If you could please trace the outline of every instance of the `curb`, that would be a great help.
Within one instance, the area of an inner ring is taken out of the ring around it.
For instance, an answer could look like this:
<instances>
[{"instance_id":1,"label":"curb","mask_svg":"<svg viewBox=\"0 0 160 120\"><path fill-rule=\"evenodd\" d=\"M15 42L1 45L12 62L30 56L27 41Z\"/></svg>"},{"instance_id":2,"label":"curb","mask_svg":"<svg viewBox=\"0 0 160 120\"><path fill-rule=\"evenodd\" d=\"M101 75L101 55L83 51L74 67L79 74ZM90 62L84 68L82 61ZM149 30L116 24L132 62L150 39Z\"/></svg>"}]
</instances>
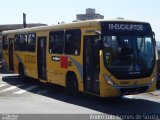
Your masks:
<instances>
[{"instance_id":1,"label":"curb","mask_svg":"<svg viewBox=\"0 0 160 120\"><path fill-rule=\"evenodd\" d=\"M160 91L159 90L157 91L148 93L154 96L160 96Z\"/></svg>"}]
</instances>

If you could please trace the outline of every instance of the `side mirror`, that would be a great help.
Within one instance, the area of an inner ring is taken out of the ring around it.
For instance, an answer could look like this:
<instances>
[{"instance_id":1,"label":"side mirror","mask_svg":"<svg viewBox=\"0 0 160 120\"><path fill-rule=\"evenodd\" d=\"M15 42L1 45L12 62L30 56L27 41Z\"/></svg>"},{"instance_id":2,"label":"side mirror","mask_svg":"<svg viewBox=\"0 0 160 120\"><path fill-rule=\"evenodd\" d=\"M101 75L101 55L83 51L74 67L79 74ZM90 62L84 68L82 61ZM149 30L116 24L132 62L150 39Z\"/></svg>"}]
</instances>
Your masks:
<instances>
[{"instance_id":1,"label":"side mirror","mask_svg":"<svg viewBox=\"0 0 160 120\"><path fill-rule=\"evenodd\" d=\"M101 32L100 31L96 31L94 32L98 35L101 35Z\"/></svg>"},{"instance_id":2,"label":"side mirror","mask_svg":"<svg viewBox=\"0 0 160 120\"><path fill-rule=\"evenodd\" d=\"M156 43L155 34L156 33L152 32L154 41L155 43L155 45L156 47Z\"/></svg>"},{"instance_id":3,"label":"side mirror","mask_svg":"<svg viewBox=\"0 0 160 120\"><path fill-rule=\"evenodd\" d=\"M102 40L97 40L97 46L99 50L102 50L103 46Z\"/></svg>"},{"instance_id":4,"label":"side mirror","mask_svg":"<svg viewBox=\"0 0 160 120\"><path fill-rule=\"evenodd\" d=\"M154 38L155 38L155 34L156 33L152 32Z\"/></svg>"}]
</instances>

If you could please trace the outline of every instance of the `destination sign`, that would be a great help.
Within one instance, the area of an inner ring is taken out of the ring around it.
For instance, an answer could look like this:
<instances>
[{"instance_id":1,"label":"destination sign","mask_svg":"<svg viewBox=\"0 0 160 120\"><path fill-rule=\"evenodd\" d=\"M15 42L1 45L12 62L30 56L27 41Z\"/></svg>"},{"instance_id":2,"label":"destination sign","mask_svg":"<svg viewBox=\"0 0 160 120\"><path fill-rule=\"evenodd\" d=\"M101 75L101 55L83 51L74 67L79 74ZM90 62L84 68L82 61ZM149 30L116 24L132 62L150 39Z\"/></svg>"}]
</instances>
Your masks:
<instances>
[{"instance_id":1,"label":"destination sign","mask_svg":"<svg viewBox=\"0 0 160 120\"><path fill-rule=\"evenodd\" d=\"M152 28L151 30L150 24L146 23L134 22L102 22L102 33L105 34L143 34L141 33L146 34L151 34L152 32Z\"/></svg>"},{"instance_id":2,"label":"destination sign","mask_svg":"<svg viewBox=\"0 0 160 120\"><path fill-rule=\"evenodd\" d=\"M115 29L116 30L126 30L133 31L131 30L143 31L143 25L137 24L136 25L132 24L108 24L109 29L111 30Z\"/></svg>"}]
</instances>

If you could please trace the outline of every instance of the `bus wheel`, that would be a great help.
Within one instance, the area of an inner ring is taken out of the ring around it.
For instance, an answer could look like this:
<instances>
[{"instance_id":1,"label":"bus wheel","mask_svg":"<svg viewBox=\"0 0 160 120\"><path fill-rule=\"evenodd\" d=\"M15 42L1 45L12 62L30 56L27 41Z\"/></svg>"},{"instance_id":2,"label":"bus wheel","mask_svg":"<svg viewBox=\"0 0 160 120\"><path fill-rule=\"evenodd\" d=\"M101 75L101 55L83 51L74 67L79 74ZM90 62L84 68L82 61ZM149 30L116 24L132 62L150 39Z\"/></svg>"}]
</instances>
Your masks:
<instances>
[{"instance_id":1,"label":"bus wheel","mask_svg":"<svg viewBox=\"0 0 160 120\"><path fill-rule=\"evenodd\" d=\"M18 71L20 80L24 80L25 78L24 72L24 68L22 64L20 64L19 67Z\"/></svg>"},{"instance_id":2,"label":"bus wheel","mask_svg":"<svg viewBox=\"0 0 160 120\"><path fill-rule=\"evenodd\" d=\"M79 94L78 89L78 82L77 78L75 74L70 74L72 75L67 75L66 89L67 93L68 94L74 96L78 96L78 92Z\"/></svg>"}]
</instances>

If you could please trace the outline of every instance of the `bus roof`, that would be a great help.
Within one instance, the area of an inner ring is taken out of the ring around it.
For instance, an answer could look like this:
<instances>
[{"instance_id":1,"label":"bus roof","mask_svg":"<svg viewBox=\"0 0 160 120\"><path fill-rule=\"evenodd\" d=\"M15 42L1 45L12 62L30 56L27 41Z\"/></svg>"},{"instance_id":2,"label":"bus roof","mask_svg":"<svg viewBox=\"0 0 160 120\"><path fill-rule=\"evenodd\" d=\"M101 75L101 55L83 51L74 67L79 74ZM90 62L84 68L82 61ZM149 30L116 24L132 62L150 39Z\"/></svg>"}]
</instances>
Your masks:
<instances>
[{"instance_id":1,"label":"bus roof","mask_svg":"<svg viewBox=\"0 0 160 120\"><path fill-rule=\"evenodd\" d=\"M56 30L60 29L73 28L77 28L91 26L95 26L101 22L133 22L144 23L148 23L146 22L139 21L127 20L121 19L107 20L101 19L97 19L95 20L91 20L81 21L69 23L63 24L51 25L47 26L43 26L33 27L20 29L12 30L4 31L3 30L2 35L13 34L19 33L32 32L40 31L45 30L51 30L56 29L54 30L58 29Z\"/></svg>"}]
</instances>

